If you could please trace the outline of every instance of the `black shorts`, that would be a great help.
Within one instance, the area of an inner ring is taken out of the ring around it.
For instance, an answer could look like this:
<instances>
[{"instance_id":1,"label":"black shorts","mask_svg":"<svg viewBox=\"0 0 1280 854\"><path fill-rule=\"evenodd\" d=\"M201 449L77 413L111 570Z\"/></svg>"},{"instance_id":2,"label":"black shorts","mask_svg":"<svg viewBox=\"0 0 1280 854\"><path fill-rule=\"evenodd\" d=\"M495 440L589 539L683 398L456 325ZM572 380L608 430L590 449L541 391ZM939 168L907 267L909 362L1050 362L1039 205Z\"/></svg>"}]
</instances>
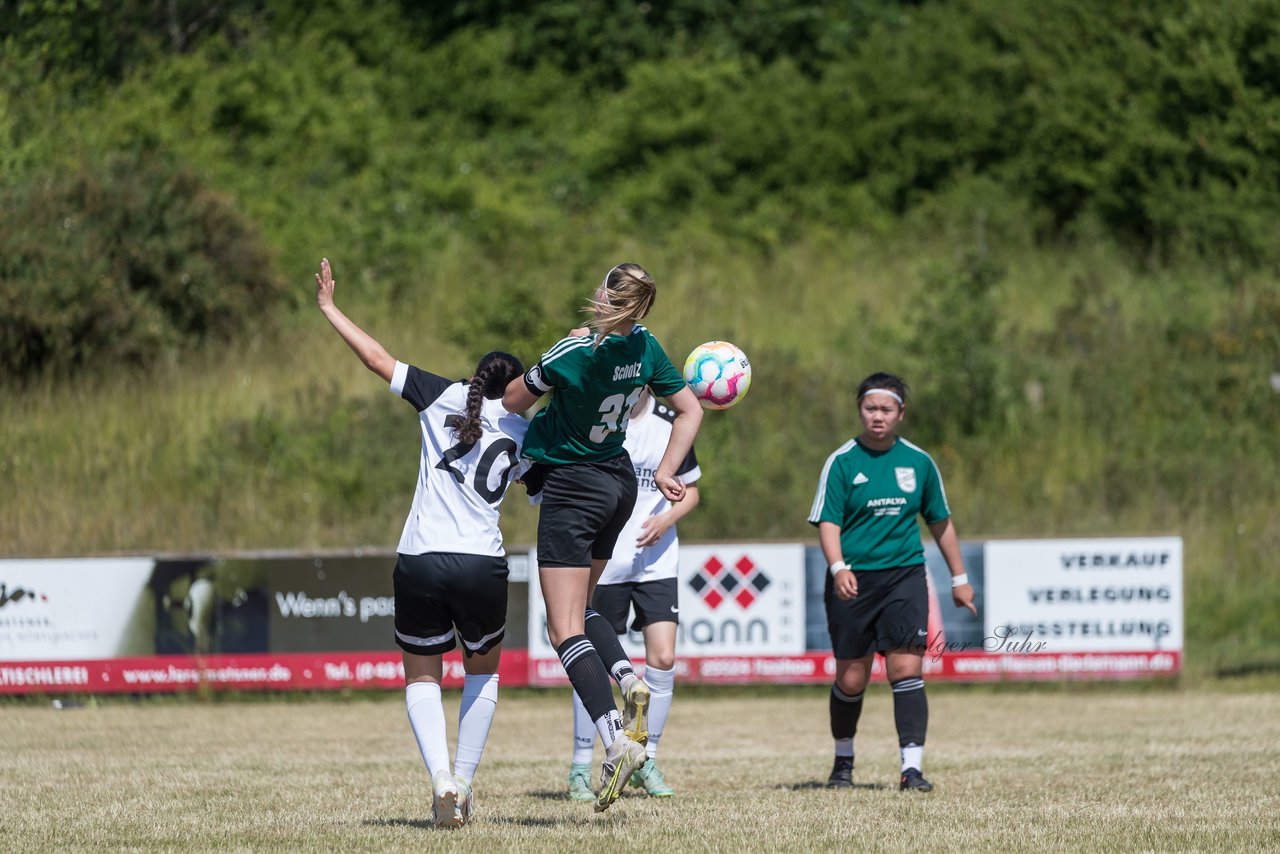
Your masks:
<instances>
[{"instance_id":1,"label":"black shorts","mask_svg":"<svg viewBox=\"0 0 1280 854\"><path fill-rule=\"evenodd\" d=\"M916 566L872 571L855 571L858 593L851 601L840 600L834 595L832 578L828 572L824 594L829 632L835 658L845 660L862 658L873 653L900 650L923 653L927 646L928 604L928 591L924 564Z\"/></svg>"},{"instance_id":2,"label":"black shorts","mask_svg":"<svg viewBox=\"0 0 1280 854\"><path fill-rule=\"evenodd\" d=\"M505 558L470 554L448 553L429 553L420 555L399 554L393 574L396 643L407 652L419 655L433 655L448 652L456 646L455 635L460 636L467 656L487 653L504 638L507 612L507 581L509 570Z\"/></svg>"},{"instance_id":3,"label":"black shorts","mask_svg":"<svg viewBox=\"0 0 1280 854\"><path fill-rule=\"evenodd\" d=\"M537 533L537 560L540 567L586 567L594 560L609 560L619 535L631 514L637 497L637 481L630 457L624 453L607 461L538 467L532 478L541 483L542 500Z\"/></svg>"},{"instance_id":4,"label":"black shorts","mask_svg":"<svg viewBox=\"0 0 1280 854\"><path fill-rule=\"evenodd\" d=\"M617 634L622 635L627 631L626 621L630 608L634 606L635 615L630 628L638 631L649 625L661 622L678 623L678 580L673 578L644 582L627 582L597 585L590 606L611 624Z\"/></svg>"}]
</instances>

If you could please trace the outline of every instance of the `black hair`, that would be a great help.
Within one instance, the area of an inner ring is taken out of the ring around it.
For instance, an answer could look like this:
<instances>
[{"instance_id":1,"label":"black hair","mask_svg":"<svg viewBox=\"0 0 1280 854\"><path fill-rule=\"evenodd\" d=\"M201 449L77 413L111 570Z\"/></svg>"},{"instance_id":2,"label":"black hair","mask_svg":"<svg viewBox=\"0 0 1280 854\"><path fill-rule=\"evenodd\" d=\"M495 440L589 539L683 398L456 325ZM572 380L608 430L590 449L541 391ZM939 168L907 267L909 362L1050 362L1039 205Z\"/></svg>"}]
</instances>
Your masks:
<instances>
[{"instance_id":1,"label":"black hair","mask_svg":"<svg viewBox=\"0 0 1280 854\"><path fill-rule=\"evenodd\" d=\"M499 399L510 382L524 373L523 365L516 356L500 351L493 351L486 354L479 360L473 377L471 378L462 419L455 427L455 436L459 442L473 444L479 440L482 433L480 416L483 399Z\"/></svg>"},{"instance_id":2,"label":"black hair","mask_svg":"<svg viewBox=\"0 0 1280 854\"><path fill-rule=\"evenodd\" d=\"M877 372L866 377L858 386L857 399L860 403L867 392L873 389L883 389L893 392L898 395L901 400L901 405L905 405L908 398L909 389L905 382L898 376L883 372Z\"/></svg>"}]
</instances>

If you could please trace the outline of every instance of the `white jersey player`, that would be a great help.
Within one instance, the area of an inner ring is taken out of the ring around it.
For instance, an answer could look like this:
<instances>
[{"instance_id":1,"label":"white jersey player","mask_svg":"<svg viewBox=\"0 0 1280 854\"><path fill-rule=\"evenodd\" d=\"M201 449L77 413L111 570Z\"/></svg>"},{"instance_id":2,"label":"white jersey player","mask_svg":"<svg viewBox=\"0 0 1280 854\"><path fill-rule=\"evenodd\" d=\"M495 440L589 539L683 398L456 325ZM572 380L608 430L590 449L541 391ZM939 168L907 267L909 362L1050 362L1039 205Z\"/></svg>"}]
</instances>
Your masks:
<instances>
[{"instance_id":1,"label":"white jersey player","mask_svg":"<svg viewBox=\"0 0 1280 854\"><path fill-rule=\"evenodd\" d=\"M632 514L624 527L592 597L591 608L607 620L619 635L626 633L629 612L635 609L630 628L643 632L647 668L643 675L651 690L646 761L631 777L631 783L657 798L675 794L656 766L656 755L673 696L676 633L678 621L678 537L675 523L695 508L699 500L698 480L701 474L694 451L690 451L676 473L686 486L686 496L680 504L672 505L654 484L654 473L666 449L675 413L658 402L646 389L632 409L624 443L637 478L637 497ZM581 701L574 695L574 750L569 777L569 795L577 801L596 798L590 787L590 771L596 730Z\"/></svg>"},{"instance_id":2,"label":"white jersey player","mask_svg":"<svg viewBox=\"0 0 1280 854\"><path fill-rule=\"evenodd\" d=\"M496 351L482 357L471 380L451 381L394 359L383 346L346 317L333 302L334 280L326 258L317 277L317 304L334 328L368 368L389 383L391 391L415 407L422 439L416 491L401 537L393 576L396 642L403 650L408 717L433 788L433 820L438 827L459 827L469 820L473 806L472 782L486 742L497 703L498 666L506 620L508 572L497 511L510 483L525 471L519 457L529 422L503 408L500 398L509 381L524 374L518 358ZM455 648L461 638L466 675L461 703L455 762L451 769L440 688L443 654Z\"/></svg>"}]
</instances>

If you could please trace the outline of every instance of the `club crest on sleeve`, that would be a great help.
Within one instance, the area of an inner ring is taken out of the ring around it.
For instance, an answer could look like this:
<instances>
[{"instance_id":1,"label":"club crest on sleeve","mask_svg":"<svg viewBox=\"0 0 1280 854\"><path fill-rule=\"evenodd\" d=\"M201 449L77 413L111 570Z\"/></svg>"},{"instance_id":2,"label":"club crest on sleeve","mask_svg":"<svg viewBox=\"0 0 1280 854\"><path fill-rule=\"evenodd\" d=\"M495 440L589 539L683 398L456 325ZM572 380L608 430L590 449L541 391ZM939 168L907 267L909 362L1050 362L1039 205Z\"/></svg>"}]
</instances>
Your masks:
<instances>
[{"instance_id":1,"label":"club crest on sleeve","mask_svg":"<svg viewBox=\"0 0 1280 854\"><path fill-rule=\"evenodd\" d=\"M897 484L902 491L908 493L913 493L916 489L916 473L913 467L895 467L895 473Z\"/></svg>"}]
</instances>

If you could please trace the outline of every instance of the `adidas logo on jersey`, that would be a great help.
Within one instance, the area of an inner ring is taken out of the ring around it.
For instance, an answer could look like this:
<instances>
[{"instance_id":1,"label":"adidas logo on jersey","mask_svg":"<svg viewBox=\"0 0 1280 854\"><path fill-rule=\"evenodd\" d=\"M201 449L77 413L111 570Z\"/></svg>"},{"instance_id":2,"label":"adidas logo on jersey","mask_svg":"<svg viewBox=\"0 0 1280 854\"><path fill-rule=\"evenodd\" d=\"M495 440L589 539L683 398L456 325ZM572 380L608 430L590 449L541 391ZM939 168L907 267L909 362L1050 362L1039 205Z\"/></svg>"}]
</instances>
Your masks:
<instances>
[{"instance_id":1,"label":"adidas logo on jersey","mask_svg":"<svg viewBox=\"0 0 1280 854\"><path fill-rule=\"evenodd\" d=\"M870 480L862 472L858 472L854 478L852 482L854 486L860 485L868 482Z\"/></svg>"}]
</instances>

